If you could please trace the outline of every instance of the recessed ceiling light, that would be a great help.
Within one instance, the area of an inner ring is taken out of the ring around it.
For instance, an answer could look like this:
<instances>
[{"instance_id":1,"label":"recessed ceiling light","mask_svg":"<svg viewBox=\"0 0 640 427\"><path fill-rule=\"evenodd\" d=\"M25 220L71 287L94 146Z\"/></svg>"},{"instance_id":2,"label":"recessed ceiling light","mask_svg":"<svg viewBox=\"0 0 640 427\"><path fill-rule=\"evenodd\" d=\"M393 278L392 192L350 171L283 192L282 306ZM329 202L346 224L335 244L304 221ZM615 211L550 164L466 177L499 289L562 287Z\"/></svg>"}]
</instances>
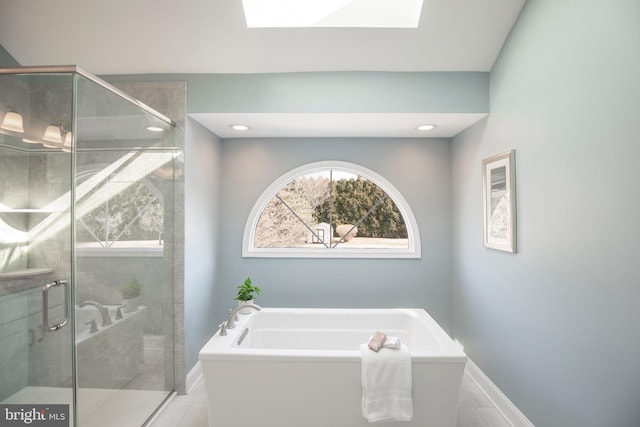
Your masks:
<instances>
[{"instance_id":1,"label":"recessed ceiling light","mask_svg":"<svg viewBox=\"0 0 640 427\"><path fill-rule=\"evenodd\" d=\"M230 128L237 131L245 131L249 130L249 126L240 124L233 124L235 125L230 125Z\"/></svg>"},{"instance_id":2,"label":"recessed ceiling light","mask_svg":"<svg viewBox=\"0 0 640 427\"><path fill-rule=\"evenodd\" d=\"M416 130L421 131L426 131L435 129L438 126L434 124L425 124L416 127Z\"/></svg>"},{"instance_id":3,"label":"recessed ceiling light","mask_svg":"<svg viewBox=\"0 0 640 427\"><path fill-rule=\"evenodd\" d=\"M163 132L164 130L163 128L156 126L148 126L145 128L149 131L154 132Z\"/></svg>"}]
</instances>

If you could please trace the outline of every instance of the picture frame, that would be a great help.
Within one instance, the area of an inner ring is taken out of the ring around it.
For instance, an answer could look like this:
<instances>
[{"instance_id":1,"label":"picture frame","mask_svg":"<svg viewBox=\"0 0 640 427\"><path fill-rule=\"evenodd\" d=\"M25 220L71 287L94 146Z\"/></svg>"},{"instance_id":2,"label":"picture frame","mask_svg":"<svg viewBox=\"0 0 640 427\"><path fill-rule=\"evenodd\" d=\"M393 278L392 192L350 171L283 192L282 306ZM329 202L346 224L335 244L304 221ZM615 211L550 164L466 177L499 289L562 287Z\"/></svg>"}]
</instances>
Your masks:
<instances>
[{"instance_id":1,"label":"picture frame","mask_svg":"<svg viewBox=\"0 0 640 427\"><path fill-rule=\"evenodd\" d=\"M510 150L482 160L483 180L483 213L484 247L512 253L516 253L516 199L515 176L515 150Z\"/></svg>"}]
</instances>

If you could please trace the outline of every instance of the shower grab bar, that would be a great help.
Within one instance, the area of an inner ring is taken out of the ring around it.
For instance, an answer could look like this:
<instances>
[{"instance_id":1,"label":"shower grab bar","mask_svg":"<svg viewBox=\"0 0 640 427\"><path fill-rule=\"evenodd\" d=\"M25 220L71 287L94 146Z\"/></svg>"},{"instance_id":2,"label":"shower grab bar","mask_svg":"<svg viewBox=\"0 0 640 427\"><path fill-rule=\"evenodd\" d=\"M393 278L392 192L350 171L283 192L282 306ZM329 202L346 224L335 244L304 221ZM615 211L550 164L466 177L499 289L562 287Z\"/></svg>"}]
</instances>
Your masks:
<instances>
[{"instance_id":1,"label":"shower grab bar","mask_svg":"<svg viewBox=\"0 0 640 427\"><path fill-rule=\"evenodd\" d=\"M68 282L65 280L56 280L56 281L45 284L42 289L42 299L43 307L42 314L43 318L42 323L42 327L44 331L50 332L58 330L66 325L69 320L69 291ZM65 315L65 319L60 323L53 325L54 326L49 325L49 299L48 295L50 288L64 285L65 293L64 299Z\"/></svg>"}]
</instances>

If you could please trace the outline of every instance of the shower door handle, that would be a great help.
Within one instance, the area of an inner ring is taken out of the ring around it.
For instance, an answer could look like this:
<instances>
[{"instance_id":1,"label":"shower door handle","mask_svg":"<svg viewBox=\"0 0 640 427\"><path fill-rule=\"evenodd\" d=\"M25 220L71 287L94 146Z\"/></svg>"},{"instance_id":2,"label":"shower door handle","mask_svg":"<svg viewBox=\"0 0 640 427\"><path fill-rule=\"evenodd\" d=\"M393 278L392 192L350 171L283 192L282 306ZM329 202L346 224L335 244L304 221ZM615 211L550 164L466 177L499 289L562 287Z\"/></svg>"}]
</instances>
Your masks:
<instances>
[{"instance_id":1,"label":"shower door handle","mask_svg":"<svg viewBox=\"0 0 640 427\"><path fill-rule=\"evenodd\" d=\"M48 283L42 287L42 297L43 307L42 314L43 318L42 323L42 327L44 331L50 332L58 330L67 324L69 320L69 293L68 282L64 280L56 280L56 281ZM52 326L49 323L49 306L48 295L50 288L64 285L65 292L64 299L65 317L63 321Z\"/></svg>"}]
</instances>

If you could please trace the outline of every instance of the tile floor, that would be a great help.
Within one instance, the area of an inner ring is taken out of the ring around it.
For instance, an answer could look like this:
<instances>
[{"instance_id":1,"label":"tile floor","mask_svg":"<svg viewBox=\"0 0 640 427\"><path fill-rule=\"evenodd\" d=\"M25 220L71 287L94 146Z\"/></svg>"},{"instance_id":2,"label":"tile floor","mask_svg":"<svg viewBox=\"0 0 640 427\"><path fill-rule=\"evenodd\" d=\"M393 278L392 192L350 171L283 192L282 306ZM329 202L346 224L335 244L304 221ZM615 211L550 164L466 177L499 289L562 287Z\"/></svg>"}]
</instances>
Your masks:
<instances>
[{"instance_id":1,"label":"tile floor","mask_svg":"<svg viewBox=\"0 0 640 427\"><path fill-rule=\"evenodd\" d=\"M463 378L459 402L457 427L512 427L512 424L507 421L466 372ZM190 393L186 395L176 396L167 406L147 427L208 427L208 416L205 390L203 381L199 380Z\"/></svg>"}]
</instances>

